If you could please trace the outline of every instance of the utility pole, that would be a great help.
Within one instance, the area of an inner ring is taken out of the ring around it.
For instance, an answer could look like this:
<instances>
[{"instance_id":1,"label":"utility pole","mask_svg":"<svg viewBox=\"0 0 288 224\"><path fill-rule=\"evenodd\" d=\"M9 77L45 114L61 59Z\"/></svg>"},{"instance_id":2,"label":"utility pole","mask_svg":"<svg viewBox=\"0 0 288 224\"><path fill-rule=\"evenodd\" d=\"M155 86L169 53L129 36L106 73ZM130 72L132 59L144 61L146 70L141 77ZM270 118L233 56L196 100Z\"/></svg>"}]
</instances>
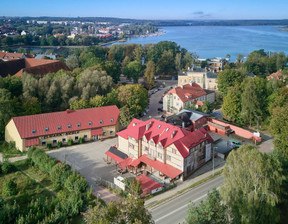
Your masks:
<instances>
[{"instance_id":1,"label":"utility pole","mask_svg":"<svg viewBox=\"0 0 288 224\"><path fill-rule=\"evenodd\" d=\"M212 160L213 164L213 177L215 173L214 166L214 152L216 148L217 150L217 147L213 147L213 156Z\"/></svg>"}]
</instances>

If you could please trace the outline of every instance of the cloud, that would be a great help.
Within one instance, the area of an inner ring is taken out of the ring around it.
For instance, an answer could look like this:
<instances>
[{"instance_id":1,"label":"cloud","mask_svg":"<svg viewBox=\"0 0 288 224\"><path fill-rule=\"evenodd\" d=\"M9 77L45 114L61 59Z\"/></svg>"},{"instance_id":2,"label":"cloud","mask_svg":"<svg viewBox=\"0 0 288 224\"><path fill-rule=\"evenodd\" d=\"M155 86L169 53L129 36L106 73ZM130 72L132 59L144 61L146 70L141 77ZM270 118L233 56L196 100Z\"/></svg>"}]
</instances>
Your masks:
<instances>
[{"instance_id":1,"label":"cloud","mask_svg":"<svg viewBox=\"0 0 288 224\"><path fill-rule=\"evenodd\" d=\"M203 15L205 13L202 11L196 11L191 14L195 15Z\"/></svg>"},{"instance_id":2,"label":"cloud","mask_svg":"<svg viewBox=\"0 0 288 224\"><path fill-rule=\"evenodd\" d=\"M212 15L210 13L206 13L203 11L195 11L189 14L192 15L194 19L201 19L210 18Z\"/></svg>"}]
</instances>

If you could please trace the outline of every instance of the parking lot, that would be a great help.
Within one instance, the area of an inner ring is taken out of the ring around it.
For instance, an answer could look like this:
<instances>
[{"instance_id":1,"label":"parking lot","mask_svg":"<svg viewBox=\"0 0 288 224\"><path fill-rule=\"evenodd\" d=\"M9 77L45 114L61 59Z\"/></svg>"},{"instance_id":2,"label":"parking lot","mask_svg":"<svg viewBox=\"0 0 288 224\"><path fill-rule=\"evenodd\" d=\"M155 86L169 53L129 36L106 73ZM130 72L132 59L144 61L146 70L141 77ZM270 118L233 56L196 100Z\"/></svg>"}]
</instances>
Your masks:
<instances>
[{"instance_id":1,"label":"parking lot","mask_svg":"<svg viewBox=\"0 0 288 224\"><path fill-rule=\"evenodd\" d=\"M113 138L104 140L103 141L91 142L84 144L61 148L61 149L49 151L48 154L53 157L72 166L72 169L76 170L89 180L90 177L94 182L97 178L101 178L107 181L113 182L113 178L118 175L119 175L116 170L114 165L108 165L104 160L106 157L105 152L112 146L117 145L117 137Z\"/></svg>"}]
</instances>

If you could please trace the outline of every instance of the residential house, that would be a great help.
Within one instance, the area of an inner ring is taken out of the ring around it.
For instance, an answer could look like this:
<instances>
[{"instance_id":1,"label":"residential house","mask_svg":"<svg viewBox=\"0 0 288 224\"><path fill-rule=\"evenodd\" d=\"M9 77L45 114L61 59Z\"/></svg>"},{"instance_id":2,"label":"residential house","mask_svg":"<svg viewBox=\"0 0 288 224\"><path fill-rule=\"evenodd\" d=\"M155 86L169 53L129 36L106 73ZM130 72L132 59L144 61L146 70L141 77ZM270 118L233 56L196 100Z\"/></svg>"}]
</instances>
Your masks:
<instances>
[{"instance_id":1,"label":"residential house","mask_svg":"<svg viewBox=\"0 0 288 224\"><path fill-rule=\"evenodd\" d=\"M280 70L276 72L271 74L268 76L267 77L268 81L269 80L275 79L279 81L284 81L287 77L287 75L283 75L282 70Z\"/></svg>"},{"instance_id":2,"label":"residential house","mask_svg":"<svg viewBox=\"0 0 288 224\"><path fill-rule=\"evenodd\" d=\"M54 73L62 69L67 71L71 71L70 70L62 61L54 60L35 59L29 58L23 58L21 59L8 61L4 62L0 62L0 76L5 77L9 75L21 76L24 72L35 75L36 76L42 77L46 74L50 73Z\"/></svg>"},{"instance_id":3,"label":"residential house","mask_svg":"<svg viewBox=\"0 0 288 224\"><path fill-rule=\"evenodd\" d=\"M119 160L118 164L121 169L127 169L135 173L143 172L155 175L167 181L184 180L192 174L196 170L202 166L211 159L211 144L213 140L204 128L191 132L173 125L158 120L152 119L146 121L142 121L134 118L126 129L117 133L118 137L118 150L124 153L128 156L125 160L118 158L114 160ZM113 158L117 157L115 154Z\"/></svg>"},{"instance_id":4,"label":"residential house","mask_svg":"<svg viewBox=\"0 0 288 224\"><path fill-rule=\"evenodd\" d=\"M178 86L179 86L191 83L192 82L197 83L201 88L210 90L217 91L218 90L217 83L217 79L218 73L209 71L206 69L200 69L192 68L191 70L189 69L183 74L178 75Z\"/></svg>"},{"instance_id":5,"label":"residential house","mask_svg":"<svg viewBox=\"0 0 288 224\"><path fill-rule=\"evenodd\" d=\"M203 105L204 102L207 101L211 103L215 102L215 92L210 90L205 90L195 83L191 83L189 84L183 85L176 88L172 89L165 94L163 98L163 109L164 113L169 114L175 114L179 112L181 110L185 108L190 107L193 105L197 108Z\"/></svg>"},{"instance_id":6,"label":"residential house","mask_svg":"<svg viewBox=\"0 0 288 224\"><path fill-rule=\"evenodd\" d=\"M21 151L26 151L31 146L43 147L43 148L47 147L47 144L51 144L51 146L57 146L57 142L61 142L65 145L71 138L74 142L78 142L80 138L84 138L84 141L87 141L103 139L110 137L114 137L119 130L119 124L118 120L120 112L117 106L107 106L103 107L75 110L69 110L58 112L40 114L16 117L12 117L7 124L5 128L5 141L7 142L14 141L17 149Z\"/></svg>"}]
</instances>

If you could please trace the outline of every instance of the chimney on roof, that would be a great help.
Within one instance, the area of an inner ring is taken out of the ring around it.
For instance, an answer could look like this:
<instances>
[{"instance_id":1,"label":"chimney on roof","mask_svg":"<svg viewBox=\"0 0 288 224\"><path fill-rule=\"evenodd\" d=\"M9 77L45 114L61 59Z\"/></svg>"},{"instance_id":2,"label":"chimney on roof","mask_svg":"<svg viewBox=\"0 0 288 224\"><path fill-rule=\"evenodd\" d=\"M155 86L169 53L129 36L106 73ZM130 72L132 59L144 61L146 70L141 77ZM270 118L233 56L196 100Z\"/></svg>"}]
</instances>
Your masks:
<instances>
[{"instance_id":1,"label":"chimney on roof","mask_svg":"<svg viewBox=\"0 0 288 224\"><path fill-rule=\"evenodd\" d=\"M171 138L172 138L176 135L177 131L178 130L174 130L172 134L171 133Z\"/></svg>"},{"instance_id":2,"label":"chimney on roof","mask_svg":"<svg viewBox=\"0 0 288 224\"><path fill-rule=\"evenodd\" d=\"M146 131L149 130L149 129L153 123L153 121L150 121L149 124L146 124Z\"/></svg>"}]
</instances>

